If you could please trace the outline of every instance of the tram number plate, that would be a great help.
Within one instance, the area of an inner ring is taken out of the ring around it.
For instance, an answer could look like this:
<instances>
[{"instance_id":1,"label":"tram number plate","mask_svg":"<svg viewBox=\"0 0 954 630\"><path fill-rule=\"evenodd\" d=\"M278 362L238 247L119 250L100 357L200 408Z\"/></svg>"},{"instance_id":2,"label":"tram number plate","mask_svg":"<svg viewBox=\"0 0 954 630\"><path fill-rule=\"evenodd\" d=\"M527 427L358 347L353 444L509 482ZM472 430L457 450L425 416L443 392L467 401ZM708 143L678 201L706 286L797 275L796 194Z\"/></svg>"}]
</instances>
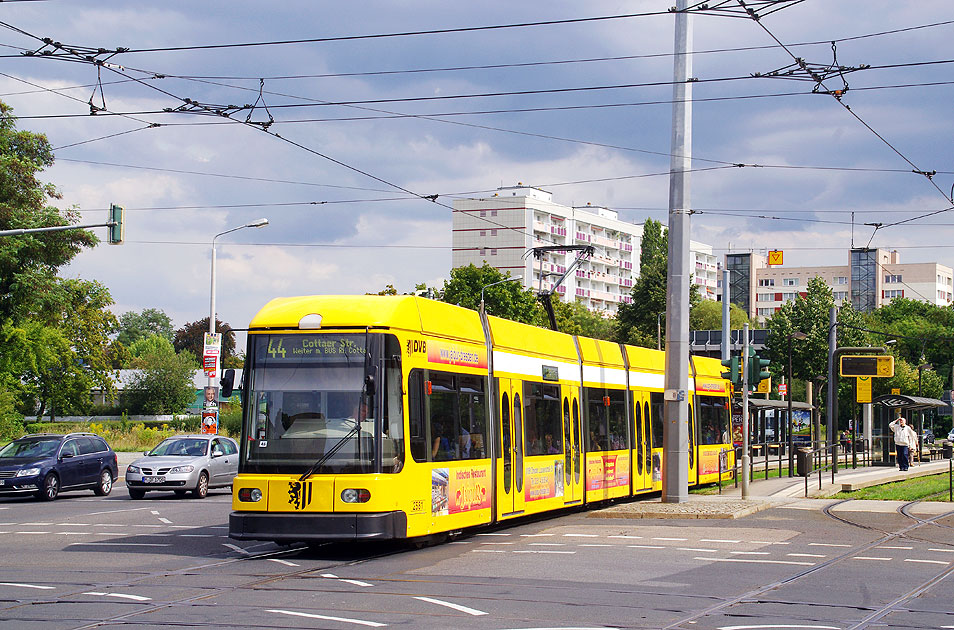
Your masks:
<instances>
[{"instance_id":1,"label":"tram number plate","mask_svg":"<svg viewBox=\"0 0 954 630\"><path fill-rule=\"evenodd\" d=\"M157 484L165 482L165 476L155 476L153 477L143 477L143 483L152 484Z\"/></svg>"}]
</instances>

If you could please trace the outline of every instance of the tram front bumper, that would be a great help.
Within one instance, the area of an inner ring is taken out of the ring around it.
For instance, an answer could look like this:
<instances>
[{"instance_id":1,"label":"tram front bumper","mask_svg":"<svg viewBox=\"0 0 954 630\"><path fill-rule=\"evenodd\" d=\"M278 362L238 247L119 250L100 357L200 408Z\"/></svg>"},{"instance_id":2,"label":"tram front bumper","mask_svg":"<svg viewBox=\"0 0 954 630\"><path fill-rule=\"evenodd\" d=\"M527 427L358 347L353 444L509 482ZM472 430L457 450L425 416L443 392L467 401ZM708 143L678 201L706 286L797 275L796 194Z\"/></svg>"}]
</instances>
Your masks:
<instances>
[{"instance_id":1,"label":"tram front bumper","mask_svg":"<svg viewBox=\"0 0 954 630\"><path fill-rule=\"evenodd\" d=\"M299 514L289 513L231 512L229 519L229 537L239 540L262 540L287 542L319 540L379 540L402 539L407 537L407 516L403 510L379 513L311 513Z\"/></svg>"}]
</instances>

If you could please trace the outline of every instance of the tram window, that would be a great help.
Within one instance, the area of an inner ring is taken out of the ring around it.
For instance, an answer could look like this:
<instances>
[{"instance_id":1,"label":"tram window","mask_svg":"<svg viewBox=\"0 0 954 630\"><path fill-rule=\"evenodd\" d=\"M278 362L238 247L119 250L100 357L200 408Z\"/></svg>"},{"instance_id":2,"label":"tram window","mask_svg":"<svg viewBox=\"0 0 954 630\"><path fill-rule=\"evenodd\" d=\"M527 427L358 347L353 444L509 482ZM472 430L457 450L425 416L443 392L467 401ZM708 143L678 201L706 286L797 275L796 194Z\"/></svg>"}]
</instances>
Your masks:
<instances>
[{"instance_id":1,"label":"tram window","mask_svg":"<svg viewBox=\"0 0 954 630\"><path fill-rule=\"evenodd\" d=\"M408 399L409 439L411 454L415 462L427 462L427 440L425 432L423 409L424 407L422 398L423 390L423 375L421 370L413 370L409 376L408 383Z\"/></svg>"},{"instance_id":2,"label":"tram window","mask_svg":"<svg viewBox=\"0 0 954 630\"><path fill-rule=\"evenodd\" d=\"M480 459L486 457L486 452L484 439L486 422L486 399L484 393L484 381L481 377L460 375L458 379L459 387L459 419L457 435L457 448L460 459Z\"/></svg>"},{"instance_id":3,"label":"tram window","mask_svg":"<svg viewBox=\"0 0 954 630\"><path fill-rule=\"evenodd\" d=\"M526 445L527 455L539 455L563 453L563 435L560 405L560 393L559 386L528 382L524 386L524 416L526 431Z\"/></svg>"},{"instance_id":4,"label":"tram window","mask_svg":"<svg viewBox=\"0 0 954 630\"><path fill-rule=\"evenodd\" d=\"M574 396L572 414L573 412L573 435L575 436L573 454L574 482L579 483L581 476L580 454L581 448L580 418L579 403L578 399Z\"/></svg>"},{"instance_id":5,"label":"tram window","mask_svg":"<svg viewBox=\"0 0 954 630\"><path fill-rule=\"evenodd\" d=\"M606 418L607 414L603 399L601 388L584 388L584 411L587 430L586 448L587 452L596 452L606 450L606 440L607 428Z\"/></svg>"},{"instance_id":6,"label":"tram window","mask_svg":"<svg viewBox=\"0 0 954 630\"><path fill-rule=\"evenodd\" d=\"M633 394L634 402L633 406L635 415L635 444L637 451L635 456L637 464L637 473L641 475L643 472L643 453L644 446L642 436L642 417L641 408L638 400L635 399L635 394Z\"/></svg>"},{"instance_id":7,"label":"tram window","mask_svg":"<svg viewBox=\"0 0 954 630\"><path fill-rule=\"evenodd\" d=\"M400 353L400 348L395 337L388 335L386 339L385 354L391 357L385 364L385 402L383 410L382 427L384 441L383 448L383 471L395 473L403 469L405 458L403 410Z\"/></svg>"},{"instance_id":8,"label":"tram window","mask_svg":"<svg viewBox=\"0 0 954 630\"><path fill-rule=\"evenodd\" d=\"M511 486L511 459L512 455L511 446L511 433L510 410L508 395L504 392L501 402L501 424L499 433L502 441L502 448L498 451L502 454L503 460L503 464L504 490L509 495Z\"/></svg>"},{"instance_id":9,"label":"tram window","mask_svg":"<svg viewBox=\"0 0 954 630\"><path fill-rule=\"evenodd\" d=\"M625 397L625 392L621 390L606 389L603 395L609 398L610 405L607 409L608 418L608 446L610 450L620 450L629 448L629 440L627 428Z\"/></svg>"},{"instance_id":10,"label":"tram window","mask_svg":"<svg viewBox=\"0 0 954 630\"><path fill-rule=\"evenodd\" d=\"M719 444L727 442L728 413L726 399L712 396L697 396L697 410L700 433L699 444Z\"/></svg>"},{"instance_id":11,"label":"tram window","mask_svg":"<svg viewBox=\"0 0 954 630\"><path fill-rule=\"evenodd\" d=\"M691 402L688 406L688 417L687 421L688 425L688 435L689 449L688 456L690 468L694 467L695 451L695 435L696 425L694 422L693 409L693 405Z\"/></svg>"},{"instance_id":12,"label":"tram window","mask_svg":"<svg viewBox=\"0 0 954 630\"><path fill-rule=\"evenodd\" d=\"M570 420L570 410L568 397L563 399L563 418L564 432L565 458L564 465L565 483L568 485L571 481L571 466L572 464L570 448L572 442L570 432L571 421Z\"/></svg>"},{"instance_id":13,"label":"tram window","mask_svg":"<svg viewBox=\"0 0 954 630\"><path fill-rule=\"evenodd\" d=\"M659 448L663 447L663 435L664 431L663 427L664 401L663 393L659 392L650 392L650 403L652 410L651 424L652 428L653 443L654 447Z\"/></svg>"},{"instance_id":14,"label":"tram window","mask_svg":"<svg viewBox=\"0 0 954 630\"><path fill-rule=\"evenodd\" d=\"M651 470L652 462L652 453L651 432L651 420L650 407L648 402L644 402L643 408L644 414L643 422L646 445L645 458L645 466L648 473Z\"/></svg>"}]
</instances>

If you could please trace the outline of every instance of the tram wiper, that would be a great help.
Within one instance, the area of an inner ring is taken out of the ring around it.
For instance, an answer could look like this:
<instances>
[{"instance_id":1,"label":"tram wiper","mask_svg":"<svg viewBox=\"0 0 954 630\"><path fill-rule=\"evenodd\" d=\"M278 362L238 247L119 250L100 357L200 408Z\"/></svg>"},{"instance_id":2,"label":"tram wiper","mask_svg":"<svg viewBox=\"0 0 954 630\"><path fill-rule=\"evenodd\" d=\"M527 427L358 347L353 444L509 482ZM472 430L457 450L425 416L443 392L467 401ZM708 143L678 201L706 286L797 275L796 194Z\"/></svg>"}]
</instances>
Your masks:
<instances>
[{"instance_id":1,"label":"tram wiper","mask_svg":"<svg viewBox=\"0 0 954 630\"><path fill-rule=\"evenodd\" d=\"M330 458L350 439L356 435L360 429L360 421L356 418L354 427L344 436L328 451L319 459L315 463L311 465L307 471L300 476L299 482L304 481L313 474Z\"/></svg>"}]
</instances>

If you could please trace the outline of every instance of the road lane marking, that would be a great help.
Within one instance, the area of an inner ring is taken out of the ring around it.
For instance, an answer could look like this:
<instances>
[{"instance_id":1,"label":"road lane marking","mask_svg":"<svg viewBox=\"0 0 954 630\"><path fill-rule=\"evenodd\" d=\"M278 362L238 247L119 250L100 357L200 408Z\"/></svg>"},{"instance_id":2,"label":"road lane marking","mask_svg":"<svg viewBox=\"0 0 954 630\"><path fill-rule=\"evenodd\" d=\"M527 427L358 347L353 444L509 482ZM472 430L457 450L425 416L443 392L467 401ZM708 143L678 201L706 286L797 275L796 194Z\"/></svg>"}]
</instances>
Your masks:
<instances>
[{"instance_id":1,"label":"road lane marking","mask_svg":"<svg viewBox=\"0 0 954 630\"><path fill-rule=\"evenodd\" d=\"M577 537L594 538L599 536L596 534L574 533L567 533L563 535L565 536L563 537Z\"/></svg>"},{"instance_id":2,"label":"road lane marking","mask_svg":"<svg viewBox=\"0 0 954 630\"><path fill-rule=\"evenodd\" d=\"M509 533L478 533L477 536L486 537L495 537L493 536L502 537L507 537L512 535Z\"/></svg>"},{"instance_id":3,"label":"road lane marking","mask_svg":"<svg viewBox=\"0 0 954 630\"><path fill-rule=\"evenodd\" d=\"M267 560L288 566L292 567L296 567L301 565L286 560L275 558L267 558Z\"/></svg>"},{"instance_id":4,"label":"road lane marking","mask_svg":"<svg viewBox=\"0 0 954 630\"><path fill-rule=\"evenodd\" d=\"M752 551L730 551L731 554L744 555L770 555L770 552Z\"/></svg>"},{"instance_id":5,"label":"road lane marking","mask_svg":"<svg viewBox=\"0 0 954 630\"><path fill-rule=\"evenodd\" d=\"M629 548L642 549L663 549L666 547L661 546L651 545L628 545Z\"/></svg>"},{"instance_id":6,"label":"road lane marking","mask_svg":"<svg viewBox=\"0 0 954 630\"><path fill-rule=\"evenodd\" d=\"M181 537L202 538L211 538L215 536L212 534L180 534L177 536Z\"/></svg>"},{"instance_id":7,"label":"road lane marking","mask_svg":"<svg viewBox=\"0 0 954 630\"><path fill-rule=\"evenodd\" d=\"M276 609L269 609L265 612L301 617L348 623L372 627L386 627L387 624L380 623L356 619L328 616L301 612Z\"/></svg>"},{"instance_id":8,"label":"road lane marking","mask_svg":"<svg viewBox=\"0 0 954 630\"><path fill-rule=\"evenodd\" d=\"M29 535L46 535L52 533L48 531L18 531L13 533L16 533L14 534Z\"/></svg>"},{"instance_id":9,"label":"road lane marking","mask_svg":"<svg viewBox=\"0 0 954 630\"><path fill-rule=\"evenodd\" d=\"M883 549L904 550L911 550L914 548L911 546L879 546L875 548Z\"/></svg>"},{"instance_id":10,"label":"road lane marking","mask_svg":"<svg viewBox=\"0 0 954 630\"><path fill-rule=\"evenodd\" d=\"M575 551L569 551L547 550L516 550L512 553L533 554L575 554Z\"/></svg>"},{"instance_id":11,"label":"road lane marking","mask_svg":"<svg viewBox=\"0 0 954 630\"><path fill-rule=\"evenodd\" d=\"M482 611L449 602L427 597L415 596L415 599L443 606L475 616L481 616L489 613Z\"/></svg>"},{"instance_id":12,"label":"road lane marking","mask_svg":"<svg viewBox=\"0 0 954 630\"><path fill-rule=\"evenodd\" d=\"M614 539L640 539L644 538L642 536L632 535L612 535L608 537Z\"/></svg>"},{"instance_id":13,"label":"road lane marking","mask_svg":"<svg viewBox=\"0 0 954 630\"><path fill-rule=\"evenodd\" d=\"M25 522L20 524L23 526L49 526L55 524L51 522Z\"/></svg>"},{"instance_id":14,"label":"road lane marking","mask_svg":"<svg viewBox=\"0 0 954 630\"><path fill-rule=\"evenodd\" d=\"M930 560L920 559L909 559L904 559L905 562L925 563L936 564L946 565L951 564L947 561Z\"/></svg>"},{"instance_id":15,"label":"road lane marking","mask_svg":"<svg viewBox=\"0 0 954 630\"><path fill-rule=\"evenodd\" d=\"M786 556L795 557L805 557L820 558L824 558L828 556L821 554L799 553L790 553Z\"/></svg>"},{"instance_id":16,"label":"road lane marking","mask_svg":"<svg viewBox=\"0 0 954 630\"><path fill-rule=\"evenodd\" d=\"M513 545L517 543L513 542L507 541L509 542L482 542L479 544L484 545Z\"/></svg>"},{"instance_id":17,"label":"road lane marking","mask_svg":"<svg viewBox=\"0 0 954 630\"><path fill-rule=\"evenodd\" d=\"M715 549L697 548L677 548L681 551L695 552L714 553L718 551Z\"/></svg>"},{"instance_id":18,"label":"road lane marking","mask_svg":"<svg viewBox=\"0 0 954 630\"><path fill-rule=\"evenodd\" d=\"M954 553L954 549L944 549L934 548L930 548L927 550L934 552L950 553Z\"/></svg>"},{"instance_id":19,"label":"road lane marking","mask_svg":"<svg viewBox=\"0 0 954 630\"><path fill-rule=\"evenodd\" d=\"M554 536L554 534L548 533L540 533L536 534L521 534L521 537L526 537L530 538L537 537L550 537Z\"/></svg>"},{"instance_id":20,"label":"road lane marking","mask_svg":"<svg viewBox=\"0 0 954 630\"><path fill-rule=\"evenodd\" d=\"M798 625L786 624L782 625L774 624L769 625L751 625L729 626L719 627L718 630L767 630L771 629L778 630L839 630L838 627L823 625Z\"/></svg>"},{"instance_id":21,"label":"road lane marking","mask_svg":"<svg viewBox=\"0 0 954 630\"><path fill-rule=\"evenodd\" d=\"M664 537L653 537L652 540L663 541L671 541L684 542L688 540L687 538Z\"/></svg>"},{"instance_id":22,"label":"road lane marking","mask_svg":"<svg viewBox=\"0 0 954 630\"><path fill-rule=\"evenodd\" d=\"M694 560L699 560L715 562L730 562L749 563L772 564L794 565L801 566L815 566L817 563L809 562L759 559L739 558L723 558L701 557L695 557Z\"/></svg>"},{"instance_id":23,"label":"road lane marking","mask_svg":"<svg viewBox=\"0 0 954 630\"><path fill-rule=\"evenodd\" d=\"M494 553L507 553L507 551L505 550L489 549L474 549L473 552Z\"/></svg>"},{"instance_id":24,"label":"road lane marking","mask_svg":"<svg viewBox=\"0 0 954 630\"><path fill-rule=\"evenodd\" d=\"M7 586L25 588L43 590L52 590L56 588L52 586L36 585L32 584L22 583L0 582L0 586Z\"/></svg>"},{"instance_id":25,"label":"road lane marking","mask_svg":"<svg viewBox=\"0 0 954 630\"><path fill-rule=\"evenodd\" d=\"M700 539L700 542L723 543L734 544L742 543L740 540L718 539Z\"/></svg>"},{"instance_id":26,"label":"road lane marking","mask_svg":"<svg viewBox=\"0 0 954 630\"><path fill-rule=\"evenodd\" d=\"M159 515L159 511L155 510L153 510L152 509L151 514L155 515Z\"/></svg>"},{"instance_id":27,"label":"road lane marking","mask_svg":"<svg viewBox=\"0 0 954 630\"><path fill-rule=\"evenodd\" d=\"M335 579L348 583L359 586L365 587L369 587L374 586L369 583L356 580L341 578L333 574L327 573L325 574L321 574L321 577Z\"/></svg>"},{"instance_id":28,"label":"road lane marking","mask_svg":"<svg viewBox=\"0 0 954 630\"><path fill-rule=\"evenodd\" d=\"M850 548L852 546L848 544L821 543L813 543L815 542L807 544L810 546L836 547Z\"/></svg>"},{"instance_id":29,"label":"road lane marking","mask_svg":"<svg viewBox=\"0 0 954 630\"><path fill-rule=\"evenodd\" d=\"M86 514L82 516L89 516L107 514L125 512L140 511L150 509L146 507L142 507L138 508L123 509L104 511Z\"/></svg>"},{"instance_id":30,"label":"road lane marking","mask_svg":"<svg viewBox=\"0 0 954 630\"><path fill-rule=\"evenodd\" d=\"M855 556L854 559L859 560L885 561L891 561L893 558L883 557L873 557L859 556Z\"/></svg>"},{"instance_id":31,"label":"road lane marking","mask_svg":"<svg viewBox=\"0 0 954 630\"><path fill-rule=\"evenodd\" d=\"M152 598L130 594L118 593L94 592L83 592L84 595L112 597L137 601L150 601Z\"/></svg>"},{"instance_id":32,"label":"road lane marking","mask_svg":"<svg viewBox=\"0 0 954 630\"><path fill-rule=\"evenodd\" d=\"M172 544L164 543L137 543L115 542L79 542L75 543L71 543L67 546L118 546L122 547L126 546L139 547L168 547Z\"/></svg>"},{"instance_id":33,"label":"road lane marking","mask_svg":"<svg viewBox=\"0 0 954 630\"><path fill-rule=\"evenodd\" d=\"M163 517L159 517L158 520L163 523L166 524L172 524L172 521Z\"/></svg>"}]
</instances>

